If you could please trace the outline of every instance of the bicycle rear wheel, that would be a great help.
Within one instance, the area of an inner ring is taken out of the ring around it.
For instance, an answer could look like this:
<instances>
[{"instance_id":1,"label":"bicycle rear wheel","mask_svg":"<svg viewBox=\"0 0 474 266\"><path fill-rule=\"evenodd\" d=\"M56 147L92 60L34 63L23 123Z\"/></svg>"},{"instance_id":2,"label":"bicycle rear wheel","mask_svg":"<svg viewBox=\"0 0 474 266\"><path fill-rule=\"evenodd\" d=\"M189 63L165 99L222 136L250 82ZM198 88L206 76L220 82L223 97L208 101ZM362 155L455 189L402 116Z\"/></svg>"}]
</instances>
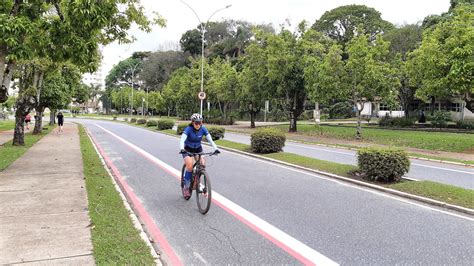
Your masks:
<instances>
[{"instance_id":1,"label":"bicycle rear wheel","mask_svg":"<svg viewBox=\"0 0 474 266\"><path fill-rule=\"evenodd\" d=\"M202 170L199 175L197 179L196 192L197 205L199 210L201 214L206 214L209 210L211 205L212 197L212 192L210 180L208 175L206 171Z\"/></svg>"},{"instance_id":2,"label":"bicycle rear wheel","mask_svg":"<svg viewBox=\"0 0 474 266\"><path fill-rule=\"evenodd\" d=\"M185 200L189 200L191 198L192 194L192 186L190 186L189 193L190 191L190 195L189 197L185 197L183 193L184 181L184 176L186 168L186 167L185 163L182 168L181 175L181 191L182 195Z\"/></svg>"}]
</instances>

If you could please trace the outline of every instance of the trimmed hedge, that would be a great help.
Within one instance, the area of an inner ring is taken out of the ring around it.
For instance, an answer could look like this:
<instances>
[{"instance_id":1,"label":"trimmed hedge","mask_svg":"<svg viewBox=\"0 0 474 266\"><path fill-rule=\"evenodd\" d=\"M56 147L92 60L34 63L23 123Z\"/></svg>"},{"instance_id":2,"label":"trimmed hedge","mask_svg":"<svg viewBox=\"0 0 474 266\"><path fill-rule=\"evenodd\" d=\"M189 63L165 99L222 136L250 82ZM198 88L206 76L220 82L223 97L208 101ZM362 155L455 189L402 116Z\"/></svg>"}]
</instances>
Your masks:
<instances>
[{"instance_id":1,"label":"trimmed hedge","mask_svg":"<svg viewBox=\"0 0 474 266\"><path fill-rule=\"evenodd\" d=\"M464 129L474 129L474 121L458 121L456 124L457 128Z\"/></svg>"},{"instance_id":2,"label":"trimmed hedge","mask_svg":"<svg viewBox=\"0 0 474 266\"><path fill-rule=\"evenodd\" d=\"M136 123L137 121L137 119L135 118L131 118L130 121L132 123Z\"/></svg>"},{"instance_id":3,"label":"trimmed hedge","mask_svg":"<svg viewBox=\"0 0 474 266\"><path fill-rule=\"evenodd\" d=\"M221 127L206 127L211 135L213 140L215 141L221 139L225 138L224 137L225 132L225 128Z\"/></svg>"},{"instance_id":4,"label":"trimmed hedge","mask_svg":"<svg viewBox=\"0 0 474 266\"><path fill-rule=\"evenodd\" d=\"M285 134L277 129L273 128L262 128L264 129L259 129L255 132L251 134L251 147L253 152L260 153L269 153L282 151L285 144L286 138Z\"/></svg>"},{"instance_id":5,"label":"trimmed hedge","mask_svg":"<svg viewBox=\"0 0 474 266\"><path fill-rule=\"evenodd\" d=\"M146 126L148 127L157 126L158 122L157 120L149 120L146 122Z\"/></svg>"},{"instance_id":6,"label":"trimmed hedge","mask_svg":"<svg viewBox=\"0 0 474 266\"><path fill-rule=\"evenodd\" d=\"M147 120L145 119L140 118L142 119L138 119L136 123L139 124L146 124L147 122Z\"/></svg>"},{"instance_id":7,"label":"trimmed hedge","mask_svg":"<svg viewBox=\"0 0 474 266\"><path fill-rule=\"evenodd\" d=\"M190 125L190 123L182 123L178 125L177 128L177 134L180 135L181 135L186 127Z\"/></svg>"},{"instance_id":8,"label":"trimmed hedge","mask_svg":"<svg viewBox=\"0 0 474 266\"><path fill-rule=\"evenodd\" d=\"M409 171L410 163L407 153L401 149L392 148L388 149L372 148L363 148L358 151L358 163L359 169L364 176L366 178L372 181L395 182L400 181L401 177Z\"/></svg>"},{"instance_id":9,"label":"trimmed hedge","mask_svg":"<svg viewBox=\"0 0 474 266\"><path fill-rule=\"evenodd\" d=\"M415 118L395 117L385 116L381 118L379 122L379 126L386 127L412 127L415 123Z\"/></svg>"},{"instance_id":10,"label":"trimmed hedge","mask_svg":"<svg viewBox=\"0 0 474 266\"><path fill-rule=\"evenodd\" d=\"M159 130L163 130L172 129L174 125L174 121L170 120L158 120L157 123L157 129Z\"/></svg>"}]
</instances>

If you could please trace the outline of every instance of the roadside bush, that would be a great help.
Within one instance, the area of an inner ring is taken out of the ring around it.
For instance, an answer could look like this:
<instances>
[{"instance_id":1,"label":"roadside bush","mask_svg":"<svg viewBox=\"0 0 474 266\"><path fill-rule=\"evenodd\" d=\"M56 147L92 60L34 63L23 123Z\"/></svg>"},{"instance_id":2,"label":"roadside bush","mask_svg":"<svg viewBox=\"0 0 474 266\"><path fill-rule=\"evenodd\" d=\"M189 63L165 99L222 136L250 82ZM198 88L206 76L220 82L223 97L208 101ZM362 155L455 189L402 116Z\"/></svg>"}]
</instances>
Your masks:
<instances>
[{"instance_id":1,"label":"roadside bush","mask_svg":"<svg viewBox=\"0 0 474 266\"><path fill-rule=\"evenodd\" d=\"M251 135L251 147L254 152L259 153L268 153L277 152L281 151L285 144L286 138L285 134L277 129L273 128L264 128L258 130Z\"/></svg>"},{"instance_id":2,"label":"roadside bush","mask_svg":"<svg viewBox=\"0 0 474 266\"><path fill-rule=\"evenodd\" d=\"M359 169L366 179L373 181L392 182L399 182L402 176L409 171L410 163L407 153L403 150L393 148L389 149L371 148L363 148L358 151L358 165Z\"/></svg>"},{"instance_id":3,"label":"roadside bush","mask_svg":"<svg viewBox=\"0 0 474 266\"><path fill-rule=\"evenodd\" d=\"M157 129L159 130L163 130L172 129L174 125L174 121L165 119L163 120L158 120L157 123Z\"/></svg>"},{"instance_id":4,"label":"roadside bush","mask_svg":"<svg viewBox=\"0 0 474 266\"><path fill-rule=\"evenodd\" d=\"M228 118L222 117L212 117L214 118L209 118L205 119L206 122L210 124L223 125L232 125L236 122L235 121L233 117L226 117Z\"/></svg>"},{"instance_id":5,"label":"roadside bush","mask_svg":"<svg viewBox=\"0 0 474 266\"><path fill-rule=\"evenodd\" d=\"M413 118L397 117L393 118L388 116L383 116L379 121L379 126L386 127L410 127L414 125L415 121L415 119Z\"/></svg>"},{"instance_id":6,"label":"roadside bush","mask_svg":"<svg viewBox=\"0 0 474 266\"><path fill-rule=\"evenodd\" d=\"M145 119L141 119L143 118L139 119L135 122L138 124L146 124L147 122L147 120Z\"/></svg>"},{"instance_id":7,"label":"roadside bush","mask_svg":"<svg viewBox=\"0 0 474 266\"><path fill-rule=\"evenodd\" d=\"M447 122L450 121L450 113L445 111L436 111L432 117L431 118L431 125L434 127L442 128L447 127Z\"/></svg>"},{"instance_id":8,"label":"roadside bush","mask_svg":"<svg viewBox=\"0 0 474 266\"><path fill-rule=\"evenodd\" d=\"M320 120L323 121L327 120L328 118L329 120L329 114L321 114L320 116Z\"/></svg>"},{"instance_id":9,"label":"roadside bush","mask_svg":"<svg viewBox=\"0 0 474 266\"><path fill-rule=\"evenodd\" d=\"M189 126L190 123L182 123L178 125L177 128L177 134L180 135L181 135L186 127Z\"/></svg>"},{"instance_id":10,"label":"roadside bush","mask_svg":"<svg viewBox=\"0 0 474 266\"><path fill-rule=\"evenodd\" d=\"M347 102L342 102L332 105L329 109L329 118L332 119L341 119L348 118L352 117L352 114L353 106Z\"/></svg>"},{"instance_id":11,"label":"roadside bush","mask_svg":"<svg viewBox=\"0 0 474 266\"><path fill-rule=\"evenodd\" d=\"M117 120L117 116L113 116L113 120L116 121Z\"/></svg>"},{"instance_id":12,"label":"roadside bush","mask_svg":"<svg viewBox=\"0 0 474 266\"><path fill-rule=\"evenodd\" d=\"M155 120L149 120L146 122L146 126L148 127L157 126L157 122L159 121Z\"/></svg>"},{"instance_id":13,"label":"roadside bush","mask_svg":"<svg viewBox=\"0 0 474 266\"><path fill-rule=\"evenodd\" d=\"M137 119L135 118L131 118L130 121L132 123L136 123L137 121Z\"/></svg>"},{"instance_id":14,"label":"roadside bush","mask_svg":"<svg viewBox=\"0 0 474 266\"><path fill-rule=\"evenodd\" d=\"M456 124L457 128L464 129L472 129L470 130L474 129L474 120L472 121L460 121L456 122Z\"/></svg>"},{"instance_id":15,"label":"roadside bush","mask_svg":"<svg viewBox=\"0 0 474 266\"><path fill-rule=\"evenodd\" d=\"M211 135L213 140L215 141L216 140L223 139L224 137L225 132L225 128L221 127L207 127L208 130Z\"/></svg>"}]
</instances>

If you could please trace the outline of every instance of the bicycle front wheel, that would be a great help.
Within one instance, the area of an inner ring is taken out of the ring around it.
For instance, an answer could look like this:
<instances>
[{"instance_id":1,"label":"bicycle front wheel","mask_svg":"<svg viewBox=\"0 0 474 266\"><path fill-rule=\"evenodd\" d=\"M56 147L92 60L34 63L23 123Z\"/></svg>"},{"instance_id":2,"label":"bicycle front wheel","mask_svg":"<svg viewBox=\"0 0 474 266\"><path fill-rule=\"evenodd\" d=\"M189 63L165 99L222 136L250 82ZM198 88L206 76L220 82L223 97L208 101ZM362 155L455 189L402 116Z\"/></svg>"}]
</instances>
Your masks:
<instances>
[{"instance_id":1,"label":"bicycle front wheel","mask_svg":"<svg viewBox=\"0 0 474 266\"><path fill-rule=\"evenodd\" d=\"M201 214L206 214L209 210L211 205L212 197L211 183L210 182L209 176L205 170L201 171L197 180L196 191L197 206Z\"/></svg>"}]
</instances>

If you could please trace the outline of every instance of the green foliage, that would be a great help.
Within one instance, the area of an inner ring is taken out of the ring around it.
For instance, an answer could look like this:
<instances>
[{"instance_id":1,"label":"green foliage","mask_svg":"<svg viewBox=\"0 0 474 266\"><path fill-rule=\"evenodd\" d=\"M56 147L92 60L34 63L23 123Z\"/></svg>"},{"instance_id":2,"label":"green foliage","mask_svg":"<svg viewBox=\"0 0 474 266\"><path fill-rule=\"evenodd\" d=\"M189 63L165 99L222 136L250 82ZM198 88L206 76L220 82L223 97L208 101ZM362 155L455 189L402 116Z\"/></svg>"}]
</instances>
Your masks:
<instances>
[{"instance_id":1,"label":"green foliage","mask_svg":"<svg viewBox=\"0 0 474 266\"><path fill-rule=\"evenodd\" d=\"M147 120L142 118L138 119L137 119L136 123L140 125L143 124L144 126L147 122Z\"/></svg>"},{"instance_id":2,"label":"green foliage","mask_svg":"<svg viewBox=\"0 0 474 266\"><path fill-rule=\"evenodd\" d=\"M329 118L332 119L342 119L349 118L353 116L353 110L352 112L353 107L350 103L346 102L340 102L330 106L329 111Z\"/></svg>"},{"instance_id":3,"label":"green foliage","mask_svg":"<svg viewBox=\"0 0 474 266\"><path fill-rule=\"evenodd\" d=\"M182 123L178 125L177 128L177 135L181 135L184 131L184 129L188 126L190 126L190 123Z\"/></svg>"},{"instance_id":4,"label":"green foliage","mask_svg":"<svg viewBox=\"0 0 474 266\"><path fill-rule=\"evenodd\" d=\"M457 128L463 129L467 129L474 130L474 121L457 121L456 124Z\"/></svg>"},{"instance_id":5,"label":"green foliage","mask_svg":"<svg viewBox=\"0 0 474 266\"><path fill-rule=\"evenodd\" d=\"M363 5L347 5L345 6L341 6L326 12L316 21L312 28L323 33L329 37L337 41L341 45L348 43L353 38L356 33L360 33L368 35L371 40L375 40L377 35L386 32L394 27L390 22L386 21L381 18L381 13L374 9Z\"/></svg>"},{"instance_id":6,"label":"green foliage","mask_svg":"<svg viewBox=\"0 0 474 266\"><path fill-rule=\"evenodd\" d=\"M158 120L153 120L151 119L147 121L146 124L147 127L157 126L158 124Z\"/></svg>"},{"instance_id":7,"label":"green foliage","mask_svg":"<svg viewBox=\"0 0 474 266\"><path fill-rule=\"evenodd\" d=\"M137 118L131 118L130 121L132 123L136 123L137 122Z\"/></svg>"},{"instance_id":8,"label":"green foliage","mask_svg":"<svg viewBox=\"0 0 474 266\"><path fill-rule=\"evenodd\" d=\"M402 176L409 171L410 163L407 153L403 150L393 148L389 149L369 148L363 148L358 151L358 163L359 169L367 179L375 181L388 182L399 182Z\"/></svg>"},{"instance_id":9,"label":"green foliage","mask_svg":"<svg viewBox=\"0 0 474 266\"><path fill-rule=\"evenodd\" d=\"M184 53L179 51L158 51L148 55L142 65L139 77L140 80L144 81L144 86L151 90L157 91L161 90L166 83L169 79L172 73L177 69L185 66L185 61L186 57Z\"/></svg>"},{"instance_id":10,"label":"green foliage","mask_svg":"<svg viewBox=\"0 0 474 266\"><path fill-rule=\"evenodd\" d=\"M130 57L121 61L117 64L113 66L113 67L109 72L105 79L105 83L106 87L120 87L124 84L129 87L132 87L132 80L134 89L138 84L137 76L140 72L142 68L142 59Z\"/></svg>"},{"instance_id":11,"label":"green foliage","mask_svg":"<svg viewBox=\"0 0 474 266\"><path fill-rule=\"evenodd\" d=\"M158 120L157 122L157 126L158 130L163 130L172 129L174 125L174 121L170 120Z\"/></svg>"},{"instance_id":12,"label":"green foliage","mask_svg":"<svg viewBox=\"0 0 474 266\"><path fill-rule=\"evenodd\" d=\"M223 139L225 134L225 128L221 127L207 127L208 130L211 135L211 136L214 141L216 140Z\"/></svg>"},{"instance_id":13,"label":"green foliage","mask_svg":"<svg viewBox=\"0 0 474 266\"><path fill-rule=\"evenodd\" d=\"M278 130L273 128L262 128L264 129L259 129L251 135L251 147L253 152L260 153L269 153L282 151L285 144L286 138L285 134Z\"/></svg>"},{"instance_id":14,"label":"green foliage","mask_svg":"<svg viewBox=\"0 0 474 266\"><path fill-rule=\"evenodd\" d=\"M421 46L410 55L409 62L411 81L414 84L418 83L422 86L416 91L416 96L421 99L428 101L433 97L439 100L447 99L451 97L461 96L474 93L474 54L474 5L461 5L454 9L449 18L444 21L439 23L431 30L425 32Z\"/></svg>"},{"instance_id":15,"label":"green foliage","mask_svg":"<svg viewBox=\"0 0 474 266\"><path fill-rule=\"evenodd\" d=\"M410 127L414 125L416 120L416 118L405 118L397 117L383 116L379 121L379 126L386 127Z\"/></svg>"},{"instance_id":16,"label":"green foliage","mask_svg":"<svg viewBox=\"0 0 474 266\"><path fill-rule=\"evenodd\" d=\"M434 127L442 128L447 127L447 122L451 120L450 112L442 111L435 111L433 115L430 119L431 121L431 125Z\"/></svg>"}]
</instances>

